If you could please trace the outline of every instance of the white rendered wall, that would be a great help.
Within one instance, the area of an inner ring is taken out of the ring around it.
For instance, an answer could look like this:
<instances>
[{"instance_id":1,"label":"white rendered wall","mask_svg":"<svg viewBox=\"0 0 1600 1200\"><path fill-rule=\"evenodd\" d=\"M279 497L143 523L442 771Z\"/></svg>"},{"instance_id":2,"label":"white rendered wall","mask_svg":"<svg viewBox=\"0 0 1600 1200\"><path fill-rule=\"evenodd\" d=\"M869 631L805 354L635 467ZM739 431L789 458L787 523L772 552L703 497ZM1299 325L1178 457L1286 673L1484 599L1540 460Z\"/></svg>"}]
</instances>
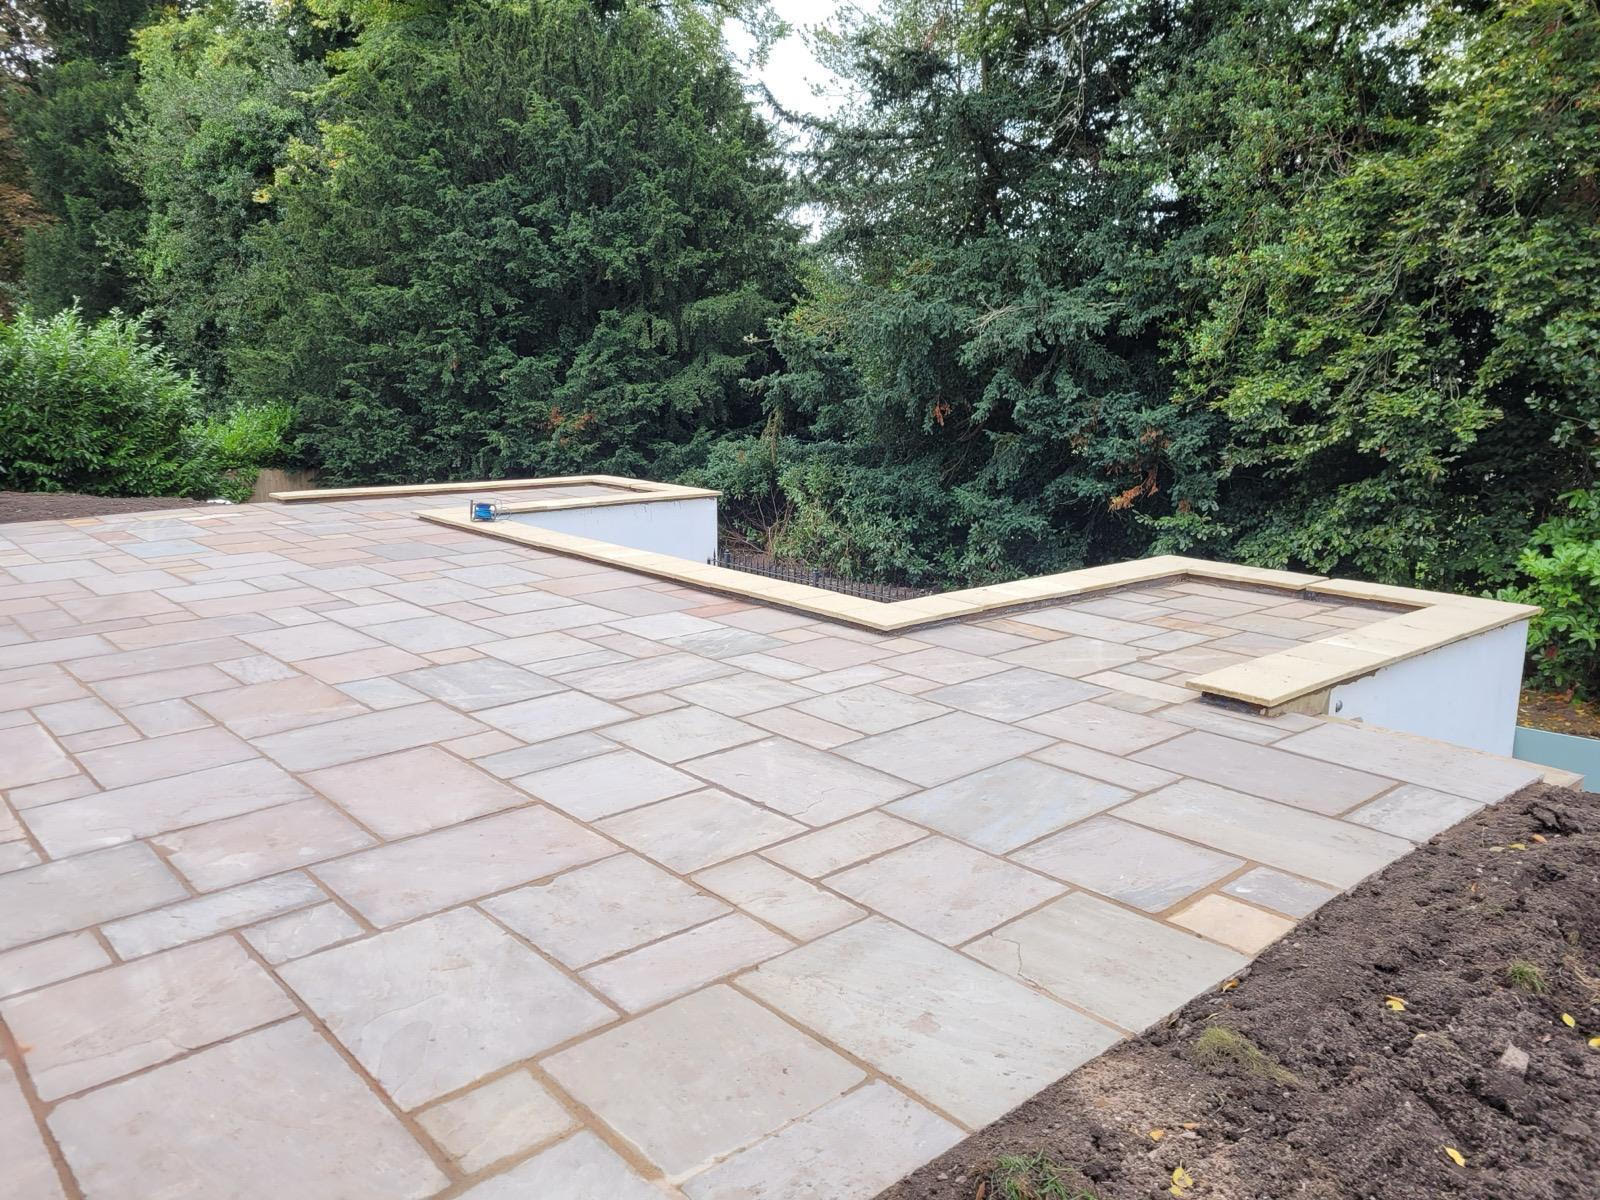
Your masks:
<instances>
[{"instance_id":1,"label":"white rendered wall","mask_svg":"<svg viewBox=\"0 0 1600 1200\"><path fill-rule=\"evenodd\" d=\"M713 497L690 498L523 513L507 513L498 518L544 529L703 563L714 558L717 547L717 500Z\"/></svg>"},{"instance_id":2,"label":"white rendered wall","mask_svg":"<svg viewBox=\"0 0 1600 1200\"><path fill-rule=\"evenodd\" d=\"M1333 688L1327 711L1337 716L1507 756L1512 754L1528 624L1523 620L1405 660L1363 678Z\"/></svg>"}]
</instances>

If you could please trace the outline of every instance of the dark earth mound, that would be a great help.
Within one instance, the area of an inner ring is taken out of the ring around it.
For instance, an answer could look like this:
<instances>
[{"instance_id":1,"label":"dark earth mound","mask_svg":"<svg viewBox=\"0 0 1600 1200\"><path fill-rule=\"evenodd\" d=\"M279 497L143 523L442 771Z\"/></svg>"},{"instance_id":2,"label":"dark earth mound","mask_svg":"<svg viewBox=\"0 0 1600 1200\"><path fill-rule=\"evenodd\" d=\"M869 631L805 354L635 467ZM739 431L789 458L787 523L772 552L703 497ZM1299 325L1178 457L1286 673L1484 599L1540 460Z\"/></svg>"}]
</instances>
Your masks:
<instances>
[{"instance_id":1,"label":"dark earth mound","mask_svg":"<svg viewBox=\"0 0 1600 1200\"><path fill-rule=\"evenodd\" d=\"M45 493L0 491L0 523L24 522L88 517L171 508L186 508L200 506L203 502L190 498L166 497L111 497L69 493Z\"/></svg>"}]
</instances>

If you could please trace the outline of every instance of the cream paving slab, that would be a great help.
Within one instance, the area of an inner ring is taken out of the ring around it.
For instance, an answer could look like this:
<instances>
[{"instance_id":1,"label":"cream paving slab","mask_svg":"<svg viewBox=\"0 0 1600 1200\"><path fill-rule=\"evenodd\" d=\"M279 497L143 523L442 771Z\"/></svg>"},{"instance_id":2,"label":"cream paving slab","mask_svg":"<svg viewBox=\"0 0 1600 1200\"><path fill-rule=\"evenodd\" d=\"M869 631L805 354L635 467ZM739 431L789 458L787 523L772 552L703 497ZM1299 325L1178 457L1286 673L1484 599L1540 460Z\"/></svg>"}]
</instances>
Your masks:
<instances>
[{"instance_id":1,"label":"cream paving slab","mask_svg":"<svg viewBox=\"0 0 1600 1200\"><path fill-rule=\"evenodd\" d=\"M1074 826L1011 855L1014 860L1039 871L1150 912L1158 912L1244 866L1238 858L1157 833L1110 815L1101 815Z\"/></svg>"},{"instance_id":2,"label":"cream paving slab","mask_svg":"<svg viewBox=\"0 0 1600 1200\"><path fill-rule=\"evenodd\" d=\"M433 745L425 746L304 773L302 779L380 837L391 840L418 834L527 803L526 796L473 765L468 764Z\"/></svg>"},{"instance_id":3,"label":"cream paving slab","mask_svg":"<svg viewBox=\"0 0 1600 1200\"><path fill-rule=\"evenodd\" d=\"M865 916L865 910L757 856L746 856L699 872L693 877L696 883L794 938L807 941Z\"/></svg>"},{"instance_id":4,"label":"cream paving slab","mask_svg":"<svg viewBox=\"0 0 1600 1200\"><path fill-rule=\"evenodd\" d=\"M1394 780L1336 764L1312 760L1274 748L1245 743L1204 731L1193 731L1132 755L1136 760L1197 779L1327 815L1342 812L1393 787Z\"/></svg>"},{"instance_id":5,"label":"cream paving slab","mask_svg":"<svg viewBox=\"0 0 1600 1200\"><path fill-rule=\"evenodd\" d=\"M945 946L879 918L869 918L818 939L739 977L739 986L876 1068L925 1101L972 1128L988 1123L1114 1043L1118 1033Z\"/></svg>"},{"instance_id":6,"label":"cream paving slab","mask_svg":"<svg viewBox=\"0 0 1600 1200\"><path fill-rule=\"evenodd\" d=\"M932 836L826 878L825 884L863 905L949 945L957 945L1062 892L1061 884L946 838Z\"/></svg>"},{"instance_id":7,"label":"cream paving slab","mask_svg":"<svg viewBox=\"0 0 1600 1200\"><path fill-rule=\"evenodd\" d=\"M108 846L308 798L311 794L303 784L265 759L252 759L238 763L195 771L170 778L68 799L24 810L21 817L48 852L59 857Z\"/></svg>"},{"instance_id":8,"label":"cream paving slab","mask_svg":"<svg viewBox=\"0 0 1600 1200\"><path fill-rule=\"evenodd\" d=\"M1118 818L1202 842L1217 849L1345 890L1408 852L1412 843L1388 834L1197 781L1182 780L1113 810Z\"/></svg>"},{"instance_id":9,"label":"cream paving slab","mask_svg":"<svg viewBox=\"0 0 1600 1200\"><path fill-rule=\"evenodd\" d=\"M615 1019L613 1011L484 916L463 908L287 963L278 972L403 1109L411 1109L453 1091L485 1075Z\"/></svg>"},{"instance_id":10,"label":"cream paving slab","mask_svg":"<svg viewBox=\"0 0 1600 1200\"><path fill-rule=\"evenodd\" d=\"M580 972L584 981L627 1012L638 1012L792 948L794 943L741 913L732 913L630 952Z\"/></svg>"},{"instance_id":11,"label":"cream paving slab","mask_svg":"<svg viewBox=\"0 0 1600 1200\"><path fill-rule=\"evenodd\" d=\"M359 913L380 928L535 880L614 853L616 845L550 809L536 806L487 817L374 848L312 868L315 875Z\"/></svg>"},{"instance_id":12,"label":"cream paving slab","mask_svg":"<svg viewBox=\"0 0 1600 1200\"><path fill-rule=\"evenodd\" d=\"M930 787L1044 747L1051 739L1007 724L966 713L954 713L842 746L838 753L854 761L923 786Z\"/></svg>"},{"instance_id":13,"label":"cream paving slab","mask_svg":"<svg viewBox=\"0 0 1600 1200\"><path fill-rule=\"evenodd\" d=\"M525 1070L518 1069L452 1099L440 1102L418 1114L418 1123L464 1172L472 1173L566 1133L576 1127L577 1121L554 1097Z\"/></svg>"},{"instance_id":14,"label":"cream paving slab","mask_svg":"<svg viewBox=\"0 0 1600 1200\"><path fill-rule=\"evenodd\" d=\"M321 901L325 894L304 874L294 872L248 883L103 924L102 933L123 959L134 959Z\"/></svg>"},{"instance_id":15,"label":"cream paving slab","mask_svg":"<svg viewBox=\"0 0 1600 1200\"><path fill-rule=\"evenodd\" d=\"M993 853L1002 854L1132 798L1132 792L1091 778L1058 769L1030 759L1014 759L891 803L886 810Z\"/></svg>"},{"instance_id":16,"label":"cream paving slab","mask_svg":"<svg viewBox=\"0 0 1600 1200\"><path fill-rule=\"evenodd\" d=\"M482 902L485 910L546 953L569 967L581 967L728 913L729 907L633 854L623 853L565 873L540 884L524 887Z\"/></svg>"},{"instance_id":17,"label":"cream paving slab","mask_svg":"<svg viewBox=\"0 0 1600 1200\"><path fill-rule=\"evenodd\" d=\"M1540 767L1482 754L1443 743L1342 722L1328 722L1279 742L1278 748L1329 762L1341 763L1483 803L1493 803L1537 780L1543 771Z\"/></svg>"},{"instance_id":18,"label":"cream paving slab","mask_svg":"<svg viewBox=\"0 0 1600 1200\"><path fill-rule=\"evenodd\" d=\"M998 929L966 948L970 955L1008 975L1080 1007L1130 1032L1139 1032L1179 1008L1193 997L1243 970L1249 960L1241 954L1081 892L1074 892Z\"/></svg>"},{"instance_id":19,"label":"cream paving slab","mask_svg":"<svg viewBox=\"0 0 1600 1200\"><path fill-rule=\"evenodd\" d=\"M11 1065L0 1059L0 1163L3 1167L6 1193L10 1200L64 1200L65 1196L54 1163L38 1130Z\"/></svg>"},{"instance_id":20,"label":"cream paving slab","mask_svg":"<svg viewBox=\"0 0 1600 1200\"><path fill-rule=\"evenodd\" d=\"M619 1156L590 1132L583 1131L533 1156L505 1173L491 1177L460 1194L461 1200L528 1200L535 1197L558 1197L573 1200L670 1200L670 1194L641 1179Z\"/></svg>"},{"instance_id":21,"label":"cream paving slab","mask_svg":"<svg viewBox=\"0 0 1600 1200\"><path fill-rule=\"evenodd\" d=\"M1212 894L1202 897L1169 916L1172 923L1195 932L1210 940L1253 956L1294 928L1294 922L1224 895Z\"/></svg>"},{"instance_id":22,"label":"cream paving slab","mask_svg":"<svg viewBox=\"0 0 1600 1200\"><path fill-rule=\"evenodd\" d=\"M0 875L0 951L184 898L188 894L174 874L147 845L134 843L47 863Z\"/></svg>"},{"instance_id":23,"label":"cream paving slab","mask_svg":"<svg viewBox=\"0 0 1600 1200\"><path fill-rule=\"evenodd\" d=\"M430 1158L345 1062L302 1020L296 1019L222 1044L195 1055L62 1103L50 1115L49 1124L85 1193L100 1200L215 1200L226 1195L231 1200L348 1200L359 1195L398 1200L423 1200L449 1183Z\"/></svg>"},{"instance_id":24,"label":"cream paving slab","mask_svg":"<svg viewBox=\"0 0 1600 1200\"><path fill-rule=\"evenodd\" d=\"M277 984L237 943L221 938L66 981L0 1003L0 1016L25 1050L24 1061L40 1097L51 1101L295 1013L295 1005Z\"/></svg>"},{"instance_id":25,"label":"cream paving slab","mask_svg":"<svg viewBox=\"0 0 1600 1200\"><path fill-rule=\"evenodd\" d=\"M92 971L113 961L92 933L78 932L20 947L0 954L0 999Z\"/></svg>"},{"instance_id":26,"label":"cream paving slab","mask_svg":"<svg viewBox=\"0 0 1600 1200\"><path fill-rule=\"evenodd\" d=\"M296 676L207 693L195 697L192 703L241 737L251 738L363 713L366 709L345 693L308 676Z\"/></svg>"},{"instance_id":27,"label":"cream paving slab","mask_svg":"<svg viewBox=\"0 0 1600 1200\"><path fill-rule=\"evenodd\" d=\"M730 987L716 986L687 996L551 1056L542 1063L554 1080L671 1178L689 1174L819 1108L865 1079L860 1069ZM639 1087L638 1080L649 1079L651 1086Z\"/></svg>"},{"instance_id":28,"label":"cream paving slab","mask_svg":"<svg viewBox=\"0 0 1600 1200\"><path fill-rule=\"evenodd\" d=\"M678 872L689 873L763 847L805 831L805 826L716 789L704 789L604 819L595 827L612 838Z\"/></svg>"},{"instance_id":29,"label":"cream paving slab","mask_svg":"<svg viewBox=\"0 0 1600 1200\"><path fill-rule=\"evenodd\" d=\"M814 826L825 825L884 803L913 789L904 781L782 737L768 737L753 743L683 763L683 768L741 796Z\"/></svg>"},{"instance_id":30,"label":"cream paving slab","mask_svg":"<svg viewBox=\"0 0 1600 1200\"><path fill-rule=\"evenodd\" d=\"M331 805L319 799L307 799L152 837L150 842L163 853L169 863L197 889L209 892L358 850L374 844L374 840Z\"/></svg>"},{"instance_id":31,"label":"cream paving slab","mask_svg":"<svg viewBox=\"0 0 1600 1200\"><path fill-rule=\"evenodd\" d=\"M682 1189L691 1200L838 1200L849 1197L871 1197L917 1167L942 1153L963 1138L963 1131L882 1081L873 1081L830 1103L685 1182Z\"/></svg>"}]
</instances>

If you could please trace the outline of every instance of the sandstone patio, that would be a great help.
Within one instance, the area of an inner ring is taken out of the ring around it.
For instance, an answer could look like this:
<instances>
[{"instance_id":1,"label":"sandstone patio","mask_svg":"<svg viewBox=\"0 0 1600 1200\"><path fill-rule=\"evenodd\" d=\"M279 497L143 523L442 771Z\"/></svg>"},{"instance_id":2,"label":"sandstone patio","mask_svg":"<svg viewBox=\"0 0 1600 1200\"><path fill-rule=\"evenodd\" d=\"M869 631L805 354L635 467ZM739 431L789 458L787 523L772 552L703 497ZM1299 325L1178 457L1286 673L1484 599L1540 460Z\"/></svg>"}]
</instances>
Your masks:
<instances>
[{"instance_id":1,"label":"sandstone patio","mask_svg":"<svg viewBox=\"0 0 1600 1200\"><path fill-rule=\"evenodd\" d=\"M469 1197L473 1200L864 1199L1119 1040L1229 978L1317 906L1461 818L1539 778L1541 768L1318 716L1251 717L1198 701L1181 681L1386 616L1372 607L1186 580L887 635L417 521L413 499L196 509L0 527L0 1159L7 1198Z\"/></svg>"}]
</instances>

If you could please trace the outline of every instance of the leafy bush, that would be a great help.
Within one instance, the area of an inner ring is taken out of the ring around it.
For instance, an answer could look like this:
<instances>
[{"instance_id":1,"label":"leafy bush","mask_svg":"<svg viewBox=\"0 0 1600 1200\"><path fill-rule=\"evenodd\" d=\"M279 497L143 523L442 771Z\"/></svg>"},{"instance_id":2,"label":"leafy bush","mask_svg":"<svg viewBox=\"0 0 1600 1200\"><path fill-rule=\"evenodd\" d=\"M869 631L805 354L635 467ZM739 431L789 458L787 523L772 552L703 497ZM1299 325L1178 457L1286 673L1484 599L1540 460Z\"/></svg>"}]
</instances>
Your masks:
<instances>
[{"instance_id":1,"label":"leafy bush","mask_svg":"<svg viewBox=\"0 0 1600 1200\"><path fill-rule=\"evenodd\" d=\"M209 418L200 411L200 396L191 377L177 370L165 352L147 339L144 322L115 313L91 323L74 307L42 320L23 308L11 322L0 321L0 487L37 491L72 491L109 495L248 496L254 468L276 455L291 416L287 408L267 405Z\"/></svg>"},{"instance_id":2,"label":"leafy bush","mask_svg":"<svg viewBox=\"0 0 1600 1200\"><path fill-rule=\"evenodd\" d=\"M1534 531L1516 566L1526 582L1500 590L1499 599L1539 605L1545 610L1530 624L1529 653L1536 686L1549 690L1569 691L1588 698L1600 695L1600 490L1570 492L1561 498L1567 510L1550 517Z\"/></svg>"}]
</instances>

